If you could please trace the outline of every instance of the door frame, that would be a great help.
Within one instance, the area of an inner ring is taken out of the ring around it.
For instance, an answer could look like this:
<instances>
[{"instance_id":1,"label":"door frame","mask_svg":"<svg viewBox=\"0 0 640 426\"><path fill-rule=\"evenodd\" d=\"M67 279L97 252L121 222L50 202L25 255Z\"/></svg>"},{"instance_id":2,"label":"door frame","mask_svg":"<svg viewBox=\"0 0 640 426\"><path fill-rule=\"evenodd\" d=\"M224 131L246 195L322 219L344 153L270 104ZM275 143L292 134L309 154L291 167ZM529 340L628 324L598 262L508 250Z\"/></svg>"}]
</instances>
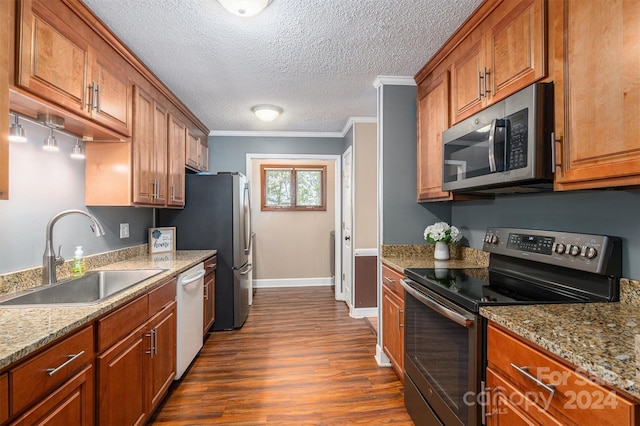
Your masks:
<instances>
[{"instance_id":1,"label":"door frame","mask_svg":"<svg viewBox=\"0 0 640 426\"><path fill-rule=\"evenodd\" d=\"M336 234L334 244L334 286L336 290L335 294L336 300L344 300L338 297L338 286L335 282L342 276L342 266L341 261L342 257L341 244L341 217L342 207L341 203L342 197L342 164L341 155L336 155L328 154L324 155L320 154L282 154L260 153L247 153L246 157L245 174L249 183L252 183L252 160L268 159L279 160L306 160L311 159L334 162L335 177L334 181L335 189L334 200L335 204L334 215L334 229Z\"/></svg>"}]
</instances>

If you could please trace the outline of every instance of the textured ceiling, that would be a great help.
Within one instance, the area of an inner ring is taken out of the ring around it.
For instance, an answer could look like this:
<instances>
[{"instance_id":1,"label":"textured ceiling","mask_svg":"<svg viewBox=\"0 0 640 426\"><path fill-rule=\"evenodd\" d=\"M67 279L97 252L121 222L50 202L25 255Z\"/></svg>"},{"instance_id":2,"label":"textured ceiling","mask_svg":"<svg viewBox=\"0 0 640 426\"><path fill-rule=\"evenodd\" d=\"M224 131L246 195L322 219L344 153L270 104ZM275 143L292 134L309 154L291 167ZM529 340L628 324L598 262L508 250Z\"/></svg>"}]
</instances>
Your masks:
<instances>
[{"instance_id":1,"label":"textured ceiling","mask_svg":"<svg viewBox=\"0 0 640 426\"><path fill-rule=\"evenodd\" d=\"M213 131L252 131L341 132L350 117L376 117L376 92L372 84L377 76L413 76L476 8L481 0L323 0L315 2L304 0L275 0L259 15L243 19L228 12L215 0L83 0L106 25ZM251 112L251 106L263 103L276 104L284 109L284 113L272 123L261 123Z\"/></svg>"}]
</instances>

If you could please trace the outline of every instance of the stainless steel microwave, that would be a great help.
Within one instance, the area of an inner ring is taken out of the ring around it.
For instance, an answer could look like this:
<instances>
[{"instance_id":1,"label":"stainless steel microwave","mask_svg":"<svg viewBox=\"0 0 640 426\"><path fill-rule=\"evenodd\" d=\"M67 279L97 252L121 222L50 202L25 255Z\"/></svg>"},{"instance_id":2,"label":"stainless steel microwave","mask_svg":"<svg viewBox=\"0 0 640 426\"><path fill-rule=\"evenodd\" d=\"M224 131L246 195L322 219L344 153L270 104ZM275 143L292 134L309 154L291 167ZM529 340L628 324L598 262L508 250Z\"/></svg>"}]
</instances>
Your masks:
<instances>
[{"instance_id":1,"label":"stainless steel microwave","mask_svg":"<svg viewBox=\"0 0 640 426\"><path fill-rule=\"evenodd\" d=\"M443 180L442 189L446 191L478 193L503 193L539 191L552 189L554 167L553 163L553 83L536 83L525 88L453 126L443 133Z\"/></svg>"}]
</instances>

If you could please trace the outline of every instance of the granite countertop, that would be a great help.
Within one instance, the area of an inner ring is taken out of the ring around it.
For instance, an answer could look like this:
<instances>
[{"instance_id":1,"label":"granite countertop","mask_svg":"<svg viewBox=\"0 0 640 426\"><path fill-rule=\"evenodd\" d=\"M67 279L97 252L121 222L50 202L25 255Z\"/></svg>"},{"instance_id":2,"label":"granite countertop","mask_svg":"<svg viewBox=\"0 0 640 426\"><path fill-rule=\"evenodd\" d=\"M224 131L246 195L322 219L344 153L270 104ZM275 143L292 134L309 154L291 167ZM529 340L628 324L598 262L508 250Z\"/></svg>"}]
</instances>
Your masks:
<instances>
[{"instance_id":1,"label":"granite countertop","mask_svg":"<svg viewBox=\"0 0 640 426\"><path fill-rule=\"evenodd\" d=\"M385 265L395 270L400 273L404 274L404 269L411 268L432 268L436 267L441 268L461 269L472 268L486 268L488 265L488 253L481 250L473 249L468 247L454 246L450 246L450 259L446 261L435 261L433 255L434 245L428 244L421 245L382 245L381 262Z\"/></svg>"},{"instance_id":2,"label":"granite countertop","mask_svg":"<svg viewBox=\"0 0 640 426\"><path fill-rule=\"evenodd\" d=\"M578 368L626 392L640 401L640 306L622 302L613 303L569 304L481 307L480 314L487 318L573 364Z\"/></svg>"},{"instance_id":3,"label":"granite countertop","mask_svg":"<svg viewBox=\"0 0 640 426\"><path fill-rule=\"evenodd\" d=\"M5 367L49 343L88 323L92 320L146 292L168 278L186 270L198 263L217 253L216 250L185 250L176 252L141 255L107 265L96 269L105 270L132 269L166 269L166 271L139 283L101 302L91 305L55 306L51 305L23 307L0 307L0 369Z\"/></svg>"}]
</instances>

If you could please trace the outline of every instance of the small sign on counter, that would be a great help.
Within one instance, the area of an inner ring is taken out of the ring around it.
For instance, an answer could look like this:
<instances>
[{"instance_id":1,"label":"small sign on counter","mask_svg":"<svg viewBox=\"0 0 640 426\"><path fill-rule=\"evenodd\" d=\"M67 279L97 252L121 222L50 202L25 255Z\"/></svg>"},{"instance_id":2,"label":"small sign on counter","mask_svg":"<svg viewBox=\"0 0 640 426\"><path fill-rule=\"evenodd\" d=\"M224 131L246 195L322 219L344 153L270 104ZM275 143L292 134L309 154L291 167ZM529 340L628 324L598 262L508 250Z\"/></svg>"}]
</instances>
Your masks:
<instances>
[{"instance_id":1,"label":"small sign on counter","mask_svg":"<svg viewBox=\"0 0 640 426\"><path fill-rule=\"evenodd\" d=\"M154 253L171 252L176 250L176 227L159 227L157 228L149 228L149 253L154 254Z\"/></svg>"}]
</instances>

